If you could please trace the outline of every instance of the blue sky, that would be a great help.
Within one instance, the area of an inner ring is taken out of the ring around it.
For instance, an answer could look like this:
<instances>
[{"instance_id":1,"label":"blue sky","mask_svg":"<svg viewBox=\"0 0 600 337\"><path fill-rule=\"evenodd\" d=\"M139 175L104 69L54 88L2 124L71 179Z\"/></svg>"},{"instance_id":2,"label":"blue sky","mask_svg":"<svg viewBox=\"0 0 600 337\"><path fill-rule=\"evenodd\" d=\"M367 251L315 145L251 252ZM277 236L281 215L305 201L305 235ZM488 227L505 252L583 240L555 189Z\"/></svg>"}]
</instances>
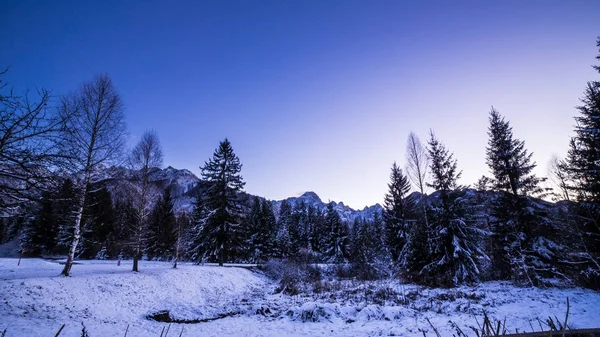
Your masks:
<instances>
[{"instance_id":1,"label":"blue sky","mask_svg":"<svg viewBox=\"0 0 600 337\"><path fill-rule=\"evenodd\" d=\"M242 172L248 192L276 200L313 190L324 200L342 201L356 208L382 202L393 161L405 165L405 143L410 130L426 141L429 128L453 151L463 172L462 184L471 184L486 173L487 115L492 105L511 121L516 137L523 139L538 165L537 174L544 175L551 154L565 155L577 104L587 81L598 78L591 66L598 51L594 44L600 33L600 1L144 1L3 1L0 7L0 66L11 65L7 79L19 90L44 86L60 96L100 73L110 74L125 103L131 144L135 143L146 129L155 128L162 142L166 165L189 169L196 174L223 138L228 137L244 166Z\"/></svg>"}]
</instances>

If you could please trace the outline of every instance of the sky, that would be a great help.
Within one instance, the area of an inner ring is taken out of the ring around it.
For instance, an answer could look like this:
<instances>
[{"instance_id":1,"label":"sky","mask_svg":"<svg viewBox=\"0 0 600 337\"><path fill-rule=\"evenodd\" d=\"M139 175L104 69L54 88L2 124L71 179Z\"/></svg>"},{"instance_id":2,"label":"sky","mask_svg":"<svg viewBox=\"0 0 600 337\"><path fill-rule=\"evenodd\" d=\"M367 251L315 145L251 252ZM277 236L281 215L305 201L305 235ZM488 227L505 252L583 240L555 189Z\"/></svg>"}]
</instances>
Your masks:
<instances>
[{"instance_id":1,"label":"sky","mask_svg":"<svg viewBox=\"0 0 600 337\"><path fill-rule=\"evenodd\" d=\"M59 1L1 0L0 5L0 67L11 66L4 78L19 92L45 87L58 97L75 89L98 74L108 74L125 102L130 146L134 145L146 130L155 129L163 145L164 165L188 169L197 174L222 140L228 138L241 161L246 192L276 200L314 190L324 201L334 200L356 208L383 202L393 161L405 167L406 138L412 130L426 143L430 129L453 152L463 173L460 183L468 186L490 171L484 162L489 112L492 106L510 121L516 138L523 139L538 166L535 173L545 176L551 155L565 156L578 105L587 81L599 79L592 67L599 52L595 42L600 33L600 1L411 1L325 1L235 0L213 1Z\"/></svg>"}]
</instances>

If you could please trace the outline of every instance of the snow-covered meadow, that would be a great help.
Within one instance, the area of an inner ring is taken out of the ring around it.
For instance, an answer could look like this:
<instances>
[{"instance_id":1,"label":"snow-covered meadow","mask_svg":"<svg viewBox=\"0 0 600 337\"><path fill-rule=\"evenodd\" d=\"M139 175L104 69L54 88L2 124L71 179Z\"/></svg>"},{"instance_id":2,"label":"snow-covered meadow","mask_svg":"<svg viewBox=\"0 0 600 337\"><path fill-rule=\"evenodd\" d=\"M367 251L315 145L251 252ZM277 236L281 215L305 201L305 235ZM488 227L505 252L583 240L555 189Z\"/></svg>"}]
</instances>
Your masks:
<instances>
[{"instance_id":1,"label":"snow-covered meadow","mask_svg":"<svg viewBox=\"0 0 600 337\"><path fill-rule=\"evenodd\" d=\"M511 332L539 330L538 318L543 320L550 316L564 318L567 296L571 304L569 323L574 328L600 327L600 293L580 288L558 289L517 288L502 282L483 283L477 286L448 289L433 289L391 281L362 282L356 281L327 281L320 292L290 296L275 292L279 284L258 271L239 267L201 266L183 263L178 269L172 269L169 263L141 261L141 273L131 273L131 261L123 261L119 267L115 261L82 261L73 267L71 278L58 276L62 267L58 262L39 259L24 259L18 267L17 259L3 258L0 263L0 332L6 329L6 336L53 336L62 325L66 325L60 336L80 336L83 323L90 336L123 336L127 328L127 336L158 336L169 327L168 336L190 336L405 336L422 335L421 329L434 336L427 319L444 335L453 331L450 321L454 322L465 332L470 333L469 325L475 326L485 310L489 315L506 321ZM167 309L174 320L209 320L202 323L189 324L163 323L150 320L146 316Z\"/></svg>"}]
</instances>

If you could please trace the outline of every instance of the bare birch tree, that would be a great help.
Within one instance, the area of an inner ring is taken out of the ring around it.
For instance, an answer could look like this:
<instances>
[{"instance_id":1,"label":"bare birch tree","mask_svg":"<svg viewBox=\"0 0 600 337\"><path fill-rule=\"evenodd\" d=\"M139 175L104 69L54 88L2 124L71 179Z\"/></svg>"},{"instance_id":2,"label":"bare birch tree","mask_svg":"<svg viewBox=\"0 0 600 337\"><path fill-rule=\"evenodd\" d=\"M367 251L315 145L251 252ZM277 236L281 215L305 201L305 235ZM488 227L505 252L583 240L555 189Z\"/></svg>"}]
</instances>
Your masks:
<instances>
[{"instance_id":1,"label":"bare birch tree","mask_svg":"<svg viewBox=\"0 0 600 337\"><path fill-rule=\"evenodd\" d=\"M557 155L553 155L549 162L547 171L550 184L551 182L551 187L554 192L554 197L558 200L564 200L571 201L571 189L568 183L569 179L567 170L565 169L566 165Z\"/></svg>"},{"instance_id":2,"label":"bare birch tree","mask_svg":"<svg viewBox=\"0 0 600 337\"><path fill-rule=\"evenodd\" d=\"M428 170L428 165L429 159L426 148L422 144L419 139L418 136L411 132L408 137L407 144L407 162L406 171L410 181L421 194L424 196L427 188L426 181Z\"/></svg>"},{"instance_id":3,"label":"bare birch tree","mask_svg":"<svg viewBox=\"0 0 600 337\"><path fill-rule=\"evenodd\" d=\"M134 231L134 240L133 245L134 249L133 266L132 271L139 272L138 263L144 246L145 230L147 226L148 215L150 211L152 198L152 186L149 179L152 168L160 167L162 164L163 156L160 142L156 132L152 131L146 131L137 145L133 148L130 159L131 165L135 172L135 178L137 185L137 194L135 202L136 208L136 221Z\"/></svg>"},{"instance_id":4,"label":"bare birch tree","mask_svg":"<svg viewBox=\"0 0 600 337\"><path fill-rule=\"evenodd\" d=\"M114 163L119 159L126 141L126 131L124 111L124 107L120 96L107 75L99 75L92 80L83 84L79 90L61 98L59 112L64 121L63 130L67 141L62 150L71 157L69 169L76 177L77 194L73 236L65 266L61 274L67 277L70 273L77 247L81 238L82 230L82 216L91 184L98 180L101 169L105 168Z\"/></svg>"},{"instance_id":5,"label":"bare birch tree","mask_svg":"<svg viewBox=\"0 0 600 337\"><path fill-rule=\"evenodd\" d=\"M51 188L52 179L51 168L57 166L64 157L57 149L57 145L60 141L60 119L53 109L47 110L51 99L50 91L40 88L32 100L28 91L21 95L15 94L7 82L2 79L9 70L0 71L0 213L3 218L19 213L22 205L40 196L40 190Z\"/></svg>"}]
</instances>

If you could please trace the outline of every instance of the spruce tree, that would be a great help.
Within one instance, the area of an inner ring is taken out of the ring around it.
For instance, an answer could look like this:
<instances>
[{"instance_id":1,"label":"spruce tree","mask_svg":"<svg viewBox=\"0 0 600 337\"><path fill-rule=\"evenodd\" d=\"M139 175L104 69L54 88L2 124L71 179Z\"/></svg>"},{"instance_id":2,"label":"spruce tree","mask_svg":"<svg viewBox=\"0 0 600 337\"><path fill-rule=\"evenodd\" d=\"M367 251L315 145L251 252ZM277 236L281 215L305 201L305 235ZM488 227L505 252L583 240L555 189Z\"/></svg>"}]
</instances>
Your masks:
<instances>
[{"instance_id":1,"label":"spruce tree","mask_svg":"<svg viewBox=\"0 0 600 337\"><path fill-rule=\"evenodd\" d=\"M255 197L250 211L246 218L248 230L248 242L247 244L249 251L248 257L251 262L260 263L268 261L275 254L276 226L275 217L270 203L266 200L261 200L257 197Z\"/></svg>"},{"instance_id":2,"label":"spruce tree","mask_svg":"<svg viewBox=\"0 0 600 337\"><path fill-rule=\"evenodd\" d=\"M581 272L585 282L596 288L600 288L600 80L588 81L583 97L581 99L581 105L577 107L579 113L576 117L575 136L571 139L565 167L571 181L570 189L574 192L579 203L572 206L572 213L574 217L572 227L576 229L576 234L580 239L580 245L581 255L586 257L586 266ZM592 66L600 74L600 65ZM600 51L600 36L596 43ZM600 52L596 58L600 61Z\"/></svg>"},{"instance_id":3,"label":"spruce tree","mask_svg":"<svg viewBox=\"0 0 600 337\"><path fill-rule=\"evenodd\" d=\"M349 242L349 229L347 224L342 221L338 213L333 207L333 202L330 202L327 207L325 218L325 225L327 229L328 236L326 239L324 254L328 263L343 263L347 261L348 248Z\"/></svg>"},{"instance_id":4,"label":"spruce tree","mask_svg":"<svg viewBox=\"0 0 600 337\"><path fill-rule=\"evenodd\" d=\"M406 242L406 236L409 223L414 222L415 208L415 201L408 194L410 191L410 183L408 178L398 166L394 163L391 170L390 179L388 186L388 193L385 195L383 217L386 227L385 233L387 241L388 248L394 262L397 263L401 252Z\"/></svg>"},{"instance_id":5,"label":"spruce tree","mask_svg":"<svg viewBox=\"0 0 600 337\"><path fill-rule=\"evenodd\" d=\"M277 225L277 233L276 237L277 247L279 257L283 258L287 258L293 255L293 249L292 240L290 232L290 227L293 226L292 209L291 205L289 204L287 200L283 200L281 203L278 214Z\"/></svg>"},{"instance_id":6,"label":"spruce tree","mask_svg":"<svg viewBox=\"0 0 600 337\"><path fill-rule=\"evenodd\" d=\"M491 180L492 190L500 194L492 200L491 211L493 218L491 225L493 233L492 240L492 255L494 267L494 277L502 279L511 278L518 283L535 284L542 282L542 277L555 277L556 266L549 263L560 254L557 244L549 239L546 235L557 231L542 207L532 200L530 196L543 196L544 189L539 186L544 179L536 177L531 171L537 166L531 160L532 154L526 150L524 142L514 137L510 123L493 108L490 112L488 133L489 139L486 151L486 160L492 174Z\"/></svg>"},{"instance_id":7,"label":"spruce tree","mask_svg":"<svg viewBox=\"0 0 600 337\"><path fill-rule=\"evenodd\" d=\"M149 217L149 221L145 241L147 245L145 251L149 259L167 260L173 258L174 259L178 236L178 231L177 220L174 211L173 200L169 189L167 188L160 199L155 205Z\"/></svg>"},{"instance_id":8,"label":"spruce tree","mask_svg":"<svg viewBox=\"0 0 600 337\"><path fill-rule=\"evenodd\" d=\"M195 214L195 220L198 225L195 241L196 258L198 262L205 259L218 262L220 266L230 259L236 259L236 253L241 250L242 219L243 211L239 193L243 191L244 183L240 174L242 166L239 159L234 153L230 142L226 138L215 151L212 158L201 167L203 179L207 186L197 202Z\"/></svg>"},{"instance_id":9,"label":"spruce tree","mask_svg":"<svg viewBox=\"0 0 600 337\"><path fill-rule=\"evenodd\" d=\"M438 192L440 197L438 202L431 205L431 228L428 234L430 246L426 263L419 274L423 282L434 285L453 286L468 282L479 282L481 260L488 257L479 246L482 232L478 228L466 204L464 188L456 183L462 173L458 169L457 161L431 131L429 143L430 170L433 180L428 185Z\"/></svg>"}]
</instances>

